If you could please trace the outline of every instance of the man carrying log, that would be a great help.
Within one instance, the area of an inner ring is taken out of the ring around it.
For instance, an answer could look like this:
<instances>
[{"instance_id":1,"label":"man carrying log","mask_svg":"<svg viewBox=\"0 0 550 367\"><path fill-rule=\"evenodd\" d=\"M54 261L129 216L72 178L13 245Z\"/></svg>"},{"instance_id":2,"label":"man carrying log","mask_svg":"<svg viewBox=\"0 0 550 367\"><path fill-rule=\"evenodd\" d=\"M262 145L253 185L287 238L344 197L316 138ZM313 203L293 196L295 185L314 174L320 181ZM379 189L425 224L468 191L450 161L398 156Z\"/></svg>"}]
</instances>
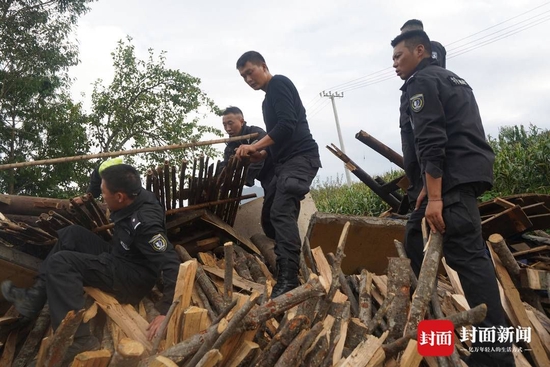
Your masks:
<instances>
[{"instance_id":1,"label":"man carrying log","mask_svg":"<svg viewBox=\"0 0 550 367\"><path fill-rule=\"evenodd\" d=\"M243 144L237 150L236 156L241 159L248 157L254 161L264 160L269 156L274 165L273 177L268 185L264 188L265 194L262 212L262 226L266 235L276 241L275 249L278 269L277 283L272 292L273 298L285 293L299 285L298 274L301 244L297 222L300 209L300 200L309 192L311 183L321 165L317 144L311 135L304 108L298 92L293 83L285 76L271 74L262 55L255 51L245 52L238 60L236 67L246 83L255 90L261 90L266 93L262 106L267 135L254 144Z\"/></svg>"},{"instance_id":2,"label":"man carrying log","mask_svg":"<svg viewBox=\"0 0 550 367\"><path fill-rule=\"evenodd\" d=\"M2 293L7 300L12 302L21 315L31 318L38 314L47 300L50 308L52 326L55 330L69 311L82 309L84 305L83 286L94 287L113 294L122 303L136 303L152 289L161 273L164 281L163 300L156 306L161 315L154 319L149 326L148 338L152 339L157 332L172 302L179 266L178 256L166 236L164 211L153 193L142 188L140 176L134 167L124 164L117 164L104 169L101 174L102 180L101 187L103 199L111 211L111 218L114 222L114 241L111 245L83 227L74 225L64 228L58 232L58 241L40 267L36 282L33 287L27 289L17 288L9 281L2 282ZM81 324L75 334L73 343L69 348L62 364L67 366L79 352L93 350L99 348L99 342L91 333L87 324Z\"/></svg>"},{"instance_id":3,"label":"man carrying log","mask_svg":"<svg viewBox=\"0 0 550 367\"><path fill-rule=\"evenodd\" d=\"M398 76L405 82L401 89L400 127L406 175L410 181L409 198L415 207L406 226L405 245L413 269L418 277L423 258L423 242L421 230L421 219L425 217L432 231L443 234L443 252L449 266L458 272L466 298L471 308L483 303L487 305L487 317L478 327L507 327L500 299L494 269L481 234L481 222L476 198L492 186L494 153L486 141L479 110L471 88L465 80L438 65L432 57L430 40L423 30L413 30L397 36L391 43L393 50L393 65ZM480 343L478 339L472 344L490 352L472 353L469 366L514 366L514 359L511 352L500 352L512 346L510 341Z\"/></svg>"}]
</instances>

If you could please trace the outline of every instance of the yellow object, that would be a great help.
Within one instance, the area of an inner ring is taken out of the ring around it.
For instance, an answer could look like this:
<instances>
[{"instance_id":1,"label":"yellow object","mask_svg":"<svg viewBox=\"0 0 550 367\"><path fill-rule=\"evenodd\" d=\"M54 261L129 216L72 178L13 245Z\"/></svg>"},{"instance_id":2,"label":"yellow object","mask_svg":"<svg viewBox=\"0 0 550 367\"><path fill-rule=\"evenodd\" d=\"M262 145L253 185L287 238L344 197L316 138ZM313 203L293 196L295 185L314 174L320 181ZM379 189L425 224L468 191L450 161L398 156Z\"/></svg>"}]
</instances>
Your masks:
<instances>
[{"instance_id":1,"label":"yellow object","mask_svg":"<svg viewBox=\"0 0 550 367\"><path fill-rule=\"evenodd\" d=\"M102 171L109 167L123 163L123 159L122 157L118 157L118 158L109 159L104 162L100 165L98 170L101 175Z\"/></svg>"}]
</instances>

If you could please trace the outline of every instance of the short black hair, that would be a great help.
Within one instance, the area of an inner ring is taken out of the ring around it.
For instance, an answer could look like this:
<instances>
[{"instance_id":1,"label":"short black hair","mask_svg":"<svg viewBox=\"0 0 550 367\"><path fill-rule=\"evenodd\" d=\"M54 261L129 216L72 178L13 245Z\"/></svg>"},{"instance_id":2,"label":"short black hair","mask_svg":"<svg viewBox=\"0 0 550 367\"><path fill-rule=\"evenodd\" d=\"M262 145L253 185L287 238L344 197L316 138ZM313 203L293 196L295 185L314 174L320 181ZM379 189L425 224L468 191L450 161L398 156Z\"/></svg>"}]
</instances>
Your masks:
<instances>
[{"instance_id":1,"label":"short black hair","mask_svg":"<svg viewBox=\"0 0 550 367\"><path fill-rule=\"evenodd\" d=\"M239 108L235 106L229 106L222 112L222 116L224 116L230 114L239 114L243 116L244 118L244 115L240 108Z\"/></svg>"},{"instance_id":2,"label":"short black hair","mask_svg":"<svg viewBox=\"0 0 550 367\"><path fill-rule=\"evenodd\" d=\"M394 47L403 41L405 41L405 45L408 49L412 51L417 45L422 44L427 54L431 57L432 50L431 46L431 42L428 36L424 31L418 30L410 31L401 34L394 38L391 42L391 46Z\"/></svg>"},{"instance_id":3,"label":"short black hair","mask_svg":"<svg viewBox=\"0 0 550 367\"><path fill-rule=\"evenodd\" d=\"M104 181L107 188L111 193L122 192L131 198L137 196L141 190L141 179L139 174L135 168L127 164L118 164L106 168L101 172L101 177Z\"/></svg>"},{"instance_id":4,"label":"short black hair","mask_svg":"<svg viewBox=\"0 0 550 367\"><path fill-rule=\"evenodd\" d=\"M255 51L248 51L243 54L237 61L236 66L237 69L244 67L244 65L248 62L249 62L256 65L260 65L266 62L264 58L259 52Z\"/></svg>"},{"instance_id":5,"label":"short black hair","mask_svg":"<svg viewBox=\"0 0 550 367\"><path fill-rule=\"evenodd\" d=\"M402 32L404 28L413 28L409 30L423 30L423 22L417 19L411 19L407 21L406 21L400 29Z\"/></svg>"}]
</instances>

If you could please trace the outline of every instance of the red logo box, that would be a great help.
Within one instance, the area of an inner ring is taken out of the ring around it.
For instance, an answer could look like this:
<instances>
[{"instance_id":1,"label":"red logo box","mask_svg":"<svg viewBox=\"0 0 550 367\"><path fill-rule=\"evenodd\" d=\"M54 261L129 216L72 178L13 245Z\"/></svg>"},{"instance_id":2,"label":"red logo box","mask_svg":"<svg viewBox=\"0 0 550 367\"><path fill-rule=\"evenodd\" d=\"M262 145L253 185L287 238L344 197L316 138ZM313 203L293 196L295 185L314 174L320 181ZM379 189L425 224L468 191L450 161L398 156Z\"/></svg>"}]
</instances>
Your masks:
<instances>
[{"instance_id":1,"label":"red logo box","mask_svg":"<svg viewBox=\"0 0 550 367\"><path fill-rule=\"evenodd\" d=\"M417 349L419 354L423 356L450 356L454 350L454 326L452 322L448 320L424 320L419 323L417 331Z\"/></svg>"}]
</instances>

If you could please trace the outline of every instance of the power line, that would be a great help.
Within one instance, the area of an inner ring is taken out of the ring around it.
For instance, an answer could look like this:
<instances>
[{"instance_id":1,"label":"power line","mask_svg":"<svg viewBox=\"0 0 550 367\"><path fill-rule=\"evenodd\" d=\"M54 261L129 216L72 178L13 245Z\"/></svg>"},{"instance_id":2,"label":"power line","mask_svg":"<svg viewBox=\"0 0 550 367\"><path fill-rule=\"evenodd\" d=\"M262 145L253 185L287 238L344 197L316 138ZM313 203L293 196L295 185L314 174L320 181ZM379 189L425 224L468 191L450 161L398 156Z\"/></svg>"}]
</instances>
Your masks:
<instances>
[{"instance_id":1,"label":"power line","mask_svg":"<svg viewBox=\"0 0 550 367\"><path fill-rule=\"evenodd\" d=\"M508 29L516 27L520 24L527 22L547 13L550 11L545 11L525 20L485 36L469 42L463 45L453 48L449 51L457 50L461 47L465 49L456 51L461 53L454 55L451 54L448 58L455 57L483 46L494 42L504 38L505 35L510 36L549 20L545 18L538 19L520 28L492 38L474 46L473 44L484 38L500 33ZM337 89L341 91L349 91L357 89L381 82L392 78L394 74L391 67L388 67L366 75L335 86L328 89ZM499 26L550 4L550 1L513 17L463 38L446 45L450 46Z\"/></svg>"}]
</instances>

